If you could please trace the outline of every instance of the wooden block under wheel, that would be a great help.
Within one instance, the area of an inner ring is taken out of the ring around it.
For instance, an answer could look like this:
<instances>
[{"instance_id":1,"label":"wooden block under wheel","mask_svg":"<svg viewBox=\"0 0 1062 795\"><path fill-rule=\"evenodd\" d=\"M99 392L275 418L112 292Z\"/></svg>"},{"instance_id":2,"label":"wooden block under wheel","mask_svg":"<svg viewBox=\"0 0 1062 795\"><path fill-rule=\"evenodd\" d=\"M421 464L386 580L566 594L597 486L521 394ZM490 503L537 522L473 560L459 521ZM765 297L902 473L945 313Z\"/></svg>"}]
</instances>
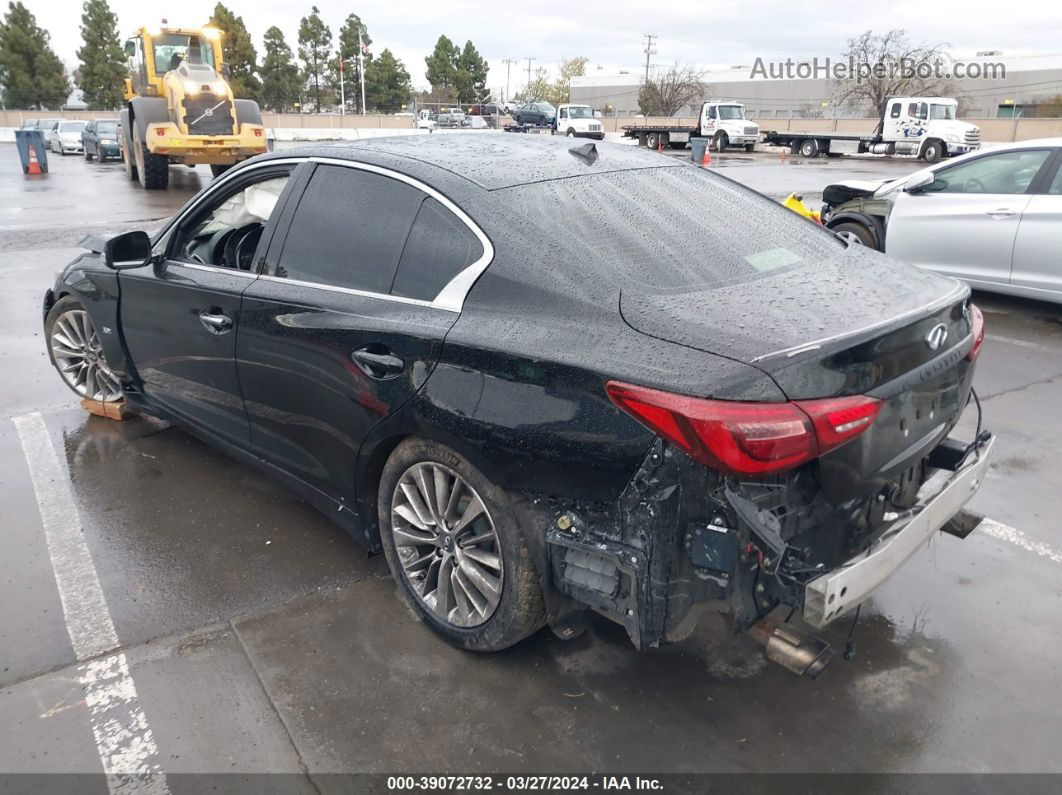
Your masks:
<instances>
[{"instance_id":1,"label":"wooden block under wheel","mask_svg":"<svg viewBox=\"0 0 1062 795\"><path fill-rule=\"evenodd\" d=\"M94 415L117 421L122 421L134 415L132 411L126 404L125 401L111 401L107 402L85 398L81 400L81 406L87 411Z\"/></svg>"}]
</instances>

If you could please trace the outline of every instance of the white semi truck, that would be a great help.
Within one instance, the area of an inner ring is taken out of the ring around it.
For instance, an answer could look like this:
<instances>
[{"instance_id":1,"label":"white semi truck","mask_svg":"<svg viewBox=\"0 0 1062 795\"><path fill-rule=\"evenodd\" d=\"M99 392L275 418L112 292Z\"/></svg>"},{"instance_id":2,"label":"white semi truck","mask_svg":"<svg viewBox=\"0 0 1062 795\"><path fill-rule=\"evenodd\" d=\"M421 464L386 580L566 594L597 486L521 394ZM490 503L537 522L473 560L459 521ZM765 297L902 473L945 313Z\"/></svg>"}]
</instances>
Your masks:
<instances>
[{"instance_id":1,"label":"white semi truck","mask_svg":"<svg viewBox=\"0 0 1062 795\"><path fill-rule=\"evenodd\" d=\"M749 152L753 151L759 135L759 125L745 118L745 106L739 103L719 100L710 100L702 104L697 125L693 127L686 125L659 125L631 124L622 127L624 136L637 139L639 144L654 149L665 147L680 149L687 145L691 136L708 137L714 150L721 151L732 146L742 147Z\"/></svg>"},{"instance_id":2,"label":"white semi truck","mask_svg":"<svg viewBox=\"0 0 1062 795\"><path fill-rule=\"evenodd\" d=\"M977 126L956 120L957 100L953 98L935 97L892 97L887 100L884 113L874 132L870 134L846 133L823 133L792 131L764 131L764 143L789 147L792 153L810 157L865 153L892 155L912 155L931 163L945 157L962 154L978 149L980 145L980 131Z\"/></svg>"}]
</instances>

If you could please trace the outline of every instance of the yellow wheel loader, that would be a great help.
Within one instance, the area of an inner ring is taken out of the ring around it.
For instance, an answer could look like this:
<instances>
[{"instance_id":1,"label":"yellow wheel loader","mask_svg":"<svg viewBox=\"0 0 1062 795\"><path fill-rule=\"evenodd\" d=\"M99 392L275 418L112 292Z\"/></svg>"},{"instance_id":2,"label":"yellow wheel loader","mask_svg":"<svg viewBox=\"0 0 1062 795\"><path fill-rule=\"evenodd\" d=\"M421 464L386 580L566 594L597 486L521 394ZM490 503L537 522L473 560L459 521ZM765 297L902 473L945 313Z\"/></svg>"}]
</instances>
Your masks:
<instances>
[{"instance_id":1,"label":"yellow wheel loader","mask_svg":"<svg viewBox=\"0 0 1062 795\"><path fill-rule=\"evenodd\" d=\"M145 189L164 189L168 187L170 164L208 164L216 176L237 162L267 151L267 139L259 107L255 101L234 98L227 80L228 70L223 61L220 30L212 28L169 28L151 29L144 27L124 44L130 76L125 81L125 106L120 115L122 155L127 177L138 180Z\"/></svg>"}]
</instances>

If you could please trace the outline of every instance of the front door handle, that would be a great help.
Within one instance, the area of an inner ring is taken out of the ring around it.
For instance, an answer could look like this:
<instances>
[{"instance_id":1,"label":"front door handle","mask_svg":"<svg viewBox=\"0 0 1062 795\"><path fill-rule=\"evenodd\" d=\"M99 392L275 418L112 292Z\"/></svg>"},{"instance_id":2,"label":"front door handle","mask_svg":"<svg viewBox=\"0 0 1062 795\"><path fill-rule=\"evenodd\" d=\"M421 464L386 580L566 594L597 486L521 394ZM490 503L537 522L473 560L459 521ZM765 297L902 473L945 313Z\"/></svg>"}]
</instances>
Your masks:
<instances>
[{"instance_id":1,"label":"front door handle","mask_svg":"<svg viewBox=\"0 0 1062 795\"><path fill-rule=\"evenodd\" d=\"M379 345L374 345L354 350L351 355L352 359L366 375L379 380L384 380L395 377L403 372L405 368L405 362L391 353L389 349Z\"/></svg>"},{"instance_id":2,"label":"front door handle","mask_svg":"<svg viewBox=\"0 0 1062 795\"><path fill-rule=\"evenodd\" d=\"M992 218L999 219L1010 217L1016 214L1016 211L1006 208L1001 208L993 211L987 211L985 214Z\"/></svg>"},{"instance_id":3,"label":"front door handle","mask_svg":"<svg viewBox=\"0 0 1062 795\"><path fill-rule=\"evenodd\" d=\"M223 314L204 311L199 313L199 320L211 333L218 334L223 334L231 330L233 325L232 319Z\"/></svg>"}]
</instances>

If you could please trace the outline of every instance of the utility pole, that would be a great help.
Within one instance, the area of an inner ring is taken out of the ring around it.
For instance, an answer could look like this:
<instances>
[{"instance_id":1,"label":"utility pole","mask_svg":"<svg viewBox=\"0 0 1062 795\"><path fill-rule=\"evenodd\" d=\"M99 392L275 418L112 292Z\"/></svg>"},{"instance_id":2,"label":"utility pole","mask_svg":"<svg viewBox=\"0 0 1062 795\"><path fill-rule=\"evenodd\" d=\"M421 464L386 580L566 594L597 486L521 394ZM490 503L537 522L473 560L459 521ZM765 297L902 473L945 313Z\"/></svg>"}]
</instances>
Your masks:
<instances>
[{"instance_id":1,"label":"utility pole","mask_svg":"<svg viewBox=\"0 0 1062 795\"><path fill-rule=\"evenodd\" d=\"M657 49L653 47L653 39L659 37L655 34L646 34L642 37L645 41L644 51L646 55L645 70L645 84L648 84L649 80L650 60L651 56L657 53Z\"/></svg>"},{"instance_id":2,"label":"utility pole","mask_svg":"<svg viewBox=\"0 0 1062 795\"><path fill-rule=\"evenodd\" d=\"M537 57L527 57L528 65L528 71L527 88L528 94L530 89L531 81L531 63L533 60L537 60ZM525 101L531 101L535 98L529 96L525 98Z\"/></svg>"},{"instance_id":3,"label":"utility pole","mask_svg":"<svg viewBox=\"0 0 1062 795\"><path fill-rule=\"evenodd\" d=\"M503 59L502 62L507 66L506 90L504 99L506 102L510 100L509 92L510 86L510 74L511 64L518 62L514 59Z\"/></svg>"},{"instance_id":4,"label":"utility pole","mask_svg":"<svg viewBox=\"0 0 1062 795\"><path fill-rule=\"evenodd\" d=\"M341 111L340 109L341 116L345 114L345 65L343 56L340 50L338 67L339 67L341 86Z\"/></svg>"},{"instance_id":5,"label":"utility pole","mask_svg":"<svg viewBox=\"0 0 1062 795\"><path fill-rule=\"evenodd\" d=\"M364 47L362 37L362 30L360 25L358 31L358 42L359 50L358 54L359 64L359 74L361 86L361 115L366 115L365 83L364 76Z\"/></svg>"}]
</instances>

